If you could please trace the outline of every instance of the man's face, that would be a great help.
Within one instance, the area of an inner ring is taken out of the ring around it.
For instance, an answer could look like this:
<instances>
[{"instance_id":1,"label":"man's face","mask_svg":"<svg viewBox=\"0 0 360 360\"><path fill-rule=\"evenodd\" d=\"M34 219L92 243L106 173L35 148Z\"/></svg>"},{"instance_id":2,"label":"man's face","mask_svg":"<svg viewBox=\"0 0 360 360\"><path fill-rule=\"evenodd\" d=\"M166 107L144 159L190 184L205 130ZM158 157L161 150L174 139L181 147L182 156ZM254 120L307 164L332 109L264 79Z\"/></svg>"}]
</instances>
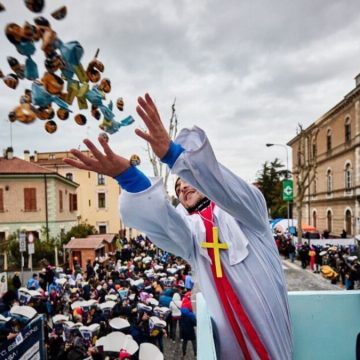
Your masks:
<instances>
[{"instance_id":1,"label":"man's face","mask_svg":"<svg viewBox=\"0 0 360 360\"><path fill-rule=\"evenodd\" d=\"M206 197L201 193L192 187L182 179L179 179L176 184L175 190L180 202L186 209L190 209L197 205L200 200L201 200Z\"/></svg>"}]
</instances>

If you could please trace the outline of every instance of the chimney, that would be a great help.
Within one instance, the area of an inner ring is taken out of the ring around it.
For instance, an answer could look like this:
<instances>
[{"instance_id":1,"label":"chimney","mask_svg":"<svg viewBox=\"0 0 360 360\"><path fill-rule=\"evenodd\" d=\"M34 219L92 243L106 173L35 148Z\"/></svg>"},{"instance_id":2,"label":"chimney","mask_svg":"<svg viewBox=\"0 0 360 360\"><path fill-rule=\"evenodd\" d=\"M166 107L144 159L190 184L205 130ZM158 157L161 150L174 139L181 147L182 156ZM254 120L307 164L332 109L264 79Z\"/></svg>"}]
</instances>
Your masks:
<instances>
[{"instance_id":1,"label":"chimney","mask_svg":"<svg viewBox=\"0 0 360 360\"><path fill-rule=\"evenodd\" d=\"M38 162L38 152L36 151L34 151L34 162Z\"/></svg>"},{"instance_id":2,"label":"chimney","mask_svg":"<svg viewBox=\"0 0 360 360\"><path fill-rule=\"evenodd\" d=\"M12 147L8 147L6 150L5 154L5 158L9 160L12 160L13 158L13 149Z\"/></svg>"},{"instance_id":3,"label":"chimney","mask_svg":"<svg viewBox=\"0 0 360 360\"><path fill-rule=\"evenodd\" d=\"M356 87L360 86L360 72L355 78Z\"/></svg>"},{"instance_id":4,"label":"chimney","mask_svg":"<svg viewBox=\"0 0 360 360\"><path fill-rule=\"evenodd\" d=\"M29 150L24 150L24 160L29 162L30 160L30 154Z\"/></svg>"}]
</instances>

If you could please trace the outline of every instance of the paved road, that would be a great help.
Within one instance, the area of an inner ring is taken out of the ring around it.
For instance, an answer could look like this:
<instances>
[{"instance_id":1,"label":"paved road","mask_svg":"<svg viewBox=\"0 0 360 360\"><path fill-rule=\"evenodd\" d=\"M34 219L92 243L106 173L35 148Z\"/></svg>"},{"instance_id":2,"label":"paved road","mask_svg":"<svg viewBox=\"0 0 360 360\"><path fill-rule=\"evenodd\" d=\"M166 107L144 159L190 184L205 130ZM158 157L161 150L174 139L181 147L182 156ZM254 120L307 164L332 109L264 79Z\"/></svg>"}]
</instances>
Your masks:
<instances>
[{"instance_id":1,"label":"paved road","mask_svg":"<svg viewBox=\"0 0 360 360\"><path fill-rule=\"evenodd\" d=\"M283 267L287 283L288 291L305 291L328 290L344 290L341 286L330 283L330 280L324 279L321 274L314 273L308 268L304 270L300 267L300 262L296 262L292 263L288 260L283 260Z\"/></svg>"}]
</instances>

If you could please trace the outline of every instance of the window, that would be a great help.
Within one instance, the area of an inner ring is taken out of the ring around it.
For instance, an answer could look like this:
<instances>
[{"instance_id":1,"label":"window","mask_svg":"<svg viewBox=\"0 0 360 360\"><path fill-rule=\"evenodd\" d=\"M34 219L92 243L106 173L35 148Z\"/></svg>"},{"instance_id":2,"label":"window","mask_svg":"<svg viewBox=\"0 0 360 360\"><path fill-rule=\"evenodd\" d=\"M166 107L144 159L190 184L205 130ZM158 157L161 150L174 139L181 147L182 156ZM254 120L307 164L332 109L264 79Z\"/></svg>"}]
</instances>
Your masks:
<instances>
[{"instance_id":1,"label":"window","mask_svg":"<svg viewBox=\"0 0 360 360\"><path fill-rule=\"evenodd\" d=\"M316 159L317 151L317 147L315 143L313 143L312 146L312 158L315 159Z\"/></svg>"},{"instance_id":2,"label":"window","mask_svg":"<svg viewBox=\"0 0 360 360\"><path fill-rule=\"evenodd\" d=\"M317 216L316 211L313 211L313 225L316 229L317 221Z\"/></svg>"},{"instance_id":3,"label":"window","mask_svg":"<svg viewBox=\"0 0 360 360\"><path fill-rule=\"evenodd\" d=\"M63 212L63 191L61 190L59 190L59 212Z\"/></svg>"},{"instance_id":4,"label":"window","mask_svg":"<svg viewBox=\"0 0 360 360\"><path fill-rule=\"evenodd\" d=\"M351 141L351 125L350 118L347 118L345 122L344 130L345 134L345 142L348 143Z\"/></svg>"},{"instance_id":5,"label":"window","mask_svg":"<svg viewBox=\"0 0 360 360\"><path fill-rule=\"evenodd\" d=\"M330 210L328 210L327 215L327 229L329 232L330 234L332 231L332 214Z\"/></svg>"},{"instance_id":6,"label":"window","mask_svg":"<svg viewBox=\"0 0 360 360\"><path fill-rule=\"evenodd\" d=\"M65 177L69 180L73 181L73 174L71 173L66 173Z\"/></svg>"},{"instance_id":7,"label":"window","mask_svg":"<svg viewBox=\"0 0 360 360\"><path fill-rule=\"evenodd\" d=\"M332 174L330 168L327 172L327 177L326 175L327 181L327 194L330 195L332 191Z\"/></svg>"},{"instance_id":8,"label":"window","mask_svg":"<svg viewBox=\"0 0 360 360\"><path fill-rule=\"evenodd\" d=\"M313 187L312 191L313 189L312 195L315 196L316 196L317 188L317 183L315 178L313 181Z\"/></svg>"},{"instance_id":9,"label":"window","mask_svg":"<svg viewBox=\"0 0 360 360\"><path fill-rule=\"evenodd\" d=\"M27 212L32 212L37 210L36 197L36 189L34 188L24 188L24 211Z\"/></svg>"},{"instance_id":10,"label":"window","mask_svg":"<svg viewBox=\"0 0 360 360\"><path fill-rule=\"evenodd\" d=\"M106 193L98 193L98 208L104 208L106 207L105 194Z\"/></svg>"},{"instance_id":11,"label":"window","mask_svg":"<svg viewBox=\"0 0 360 360\"><path fill-rule=\"evenodd\" d=\"M88 203L89 207L91 207L91 200L89 198Z\"/></svg>"},{"instance_id":12,"label":"window","mask_svg":"<svg viewBox=\"0 0 360 360\"><path fill-rule=\"evenodd\" d=\"M346 192L350 192L352 187L352 176L351 171L350 164L347 164L345 170L345 188Z\"/></svg>"},{"instance_id":13,"label":"window","mask_svg":"<svg viewBox=\"0 0 360 360\"><path fill-rule=\"evenodd\" d=\"M0 189L0 212L4 212L4 202L3 189Z\"/></svg>"},{"instance_id":14,"label":"window","mask_svg":"<svg viewBox=\"0 0 360 360\"><path fill-rule=\"evenodd\" d=\"M346 231L347 234L350 235L352 234L352 226L351 221L352 223L351 219L352 215L351 217L351 211L348 209L345 214Z\"/></svg>"},{"instance_id":15,"label":"window","mask_svg":"<svg viewBox=\"0 0 360 360\"><path fill-rule=\"evenodd\" d=\"M105 176L102 174L98 174L98 185L105 185Z\"/></svg>"},{"instance_id":16,"label":"window","mask_svg":"<svg viewBox=\"0 0 360 360\"><path fill-rule=\"evenodd\" d=\"M69 210L70 212L77 211L77 195L75 194L69 194Z\"/></svg>"},{"instance_id":17,"label":"window","mask_svg":"<svg viewBox=\"0 0 360 360\"><path fill-rule=\"evenodd\" d=\"M327 151L330 151L332 147L332 142L331 129L328 129L327 134L327 142L326 140Z\"/></svg>"},{"instance_id":18,"label":"window","mask_svg":"<svg viewBox=\"0 0 360 360\"><path fill-rule=\"evenodd\" d=\"M107 232L106 225L99 225L99 234L106 234Z\"/></svg>"},{"instance_id":19,"label":"window","mask_svg":"<svg viewBox=\"0 0 360 360\"><path fill-rule=\"evenodd\" d=\"M55 154L51 154L51 152L48 156L48 159L51 160L55 159L55 157L56 159Z\"/></svg>"}]
</instances>

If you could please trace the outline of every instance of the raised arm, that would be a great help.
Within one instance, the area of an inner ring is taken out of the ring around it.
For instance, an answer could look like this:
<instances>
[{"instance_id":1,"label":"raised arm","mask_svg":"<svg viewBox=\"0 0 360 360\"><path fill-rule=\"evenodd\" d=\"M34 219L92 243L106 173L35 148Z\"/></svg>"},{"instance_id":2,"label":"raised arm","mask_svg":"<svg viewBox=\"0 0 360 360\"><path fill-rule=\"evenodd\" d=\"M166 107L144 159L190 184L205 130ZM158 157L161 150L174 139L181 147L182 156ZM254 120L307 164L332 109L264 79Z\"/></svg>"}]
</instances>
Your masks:
<instances>
[{"instance_id":1,"label":"raised arm","mask_svg":"<svg viewBox=\"0 0 360 360\"><path fill-rule=\"evenodd\" d=\"M268 230L268 225L266 204L260 191L253 186L248 184L225 167L218 163L210 144L204 132L200 128L195 128L190 130L186 129L181 132L176 141L185 151L179 152L174 162L170 165L172 168L172 172L178 175L191 185L197 189L238 220L255 231L261 233ZM137 111L147 127L148 132L137 129L136 134L149 142L155 153L160 159L168 158L172 148L172 144L162 123L156 108L150 96L147 93L144 98L138 98L139 105Z\"/></svg>"}]
</instances>

